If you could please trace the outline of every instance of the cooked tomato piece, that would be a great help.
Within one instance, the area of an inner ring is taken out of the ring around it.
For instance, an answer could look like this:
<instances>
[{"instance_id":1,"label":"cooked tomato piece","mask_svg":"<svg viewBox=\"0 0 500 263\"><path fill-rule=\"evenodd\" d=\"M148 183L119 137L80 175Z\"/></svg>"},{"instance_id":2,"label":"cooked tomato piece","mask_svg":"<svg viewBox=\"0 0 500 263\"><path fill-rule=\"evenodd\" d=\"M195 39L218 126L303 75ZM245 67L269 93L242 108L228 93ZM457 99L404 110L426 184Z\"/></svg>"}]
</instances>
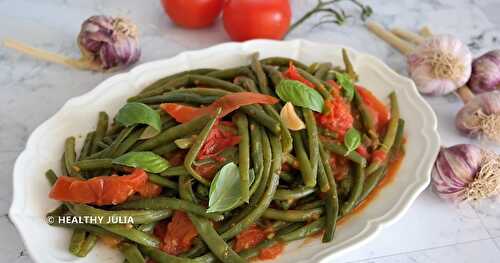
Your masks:
<instances>
[{"instance_id":1,"label":"cooked tomato piece","mask_svg":"<svg viewBox=\"0 0 500 263\"><path fill-rule=\"evenodd\" d=\"M191 248L193 239L198 235L197 231L186 213L180 211L176 211L170 223L168 223L165 236L161 245L161 249L167 253L173 255L178 255L182 253L186 252Z\"/></svg>"},{"instance_id":2,"label":"cooked tomato piece","mask_svg":"<svg viewBox=\"0 0 500 263\"><path fill-rule=\"evenodd\" d=\"M318 123L323 127L338 134L341 140L346 132L353 126L354 119L351 114L350 105L345 102L343 98L339 96L336 96L331 99L325 101L325 107L329 109L324 113L315 113Z\"/></svg>"},{"instance_id":3,"label":"cooked tomato piece","mask_svg":"<svg viewBox=\"0 0 500 263\"><path fill-rule=\"evenodd\" d=\"M237 252L243 251L243 250L255 247L255 246L266 239L266 234L264 230L255 225L253 225L248 228L236 236L236 242L234 246L234 250Z\"/></svg>"},{"instance_id":4,"label":"cooked tomato piece","mask_svg":"<svg viewBox=\"0 0 500 263\"><path fill-rule=\"evenodd\" d=\"M220 165L216 163L207 163L209 164L205 164L198 166L197 165L194 169L204 178L208 179L212 179L219 169L220 167Z\"/></svg>"},{"instance_id":5,"label":"cooked tomato piece","mask_svg":"<svg viewBox=\"0 0 500 263\"><path fill-rule=\"evenodd\" d=\"M110 247L115 248L122 240L121 238L109 235L102 235L98 237L104 244Z\"/></svg>"},{"instance_id":6,"label":"cooked tomato piece","mask_svg":"<svg viewBox=\"0 0 500 263\"><path fill-rule=\"evenodd\" d=\"M274 259L282 253L285 247L285 246L283 243L279 242L267 248L262 249L259 254L259 259L264 260L269 260Z\"/></svg>"},{"instance_id":7,"label":"cooked tomato piece","mask_svg":"<svg viewBox=\"0 0 500 263\"><path fill-rule=\"evenodd\" d=\"M356 89L359 95L362 97L363 101L373 113L375 123L378 130L380 130L387 125L390 118L390 114L387 108L373 93L366 89L360 86L356 86Z\"/></svg>"},{"instance_id":8,"label":"cooked tomato piece","mask_svg":"<svg viewBox=\"0 0 500 263\"><path fill-rule=\"evenodd\" d=\"M345 157L334 154L332 154L330 160L330 164L333 169L334 175L336 181L340 181L344 179L347 175L349 171L349 163L347 159Z\"/></svg>"},{"instance_id":9,"label":"cooked tomato piece","mask_svg":"<svg viewBox=\"0 0 500 263\"><path fill-rule=\"evenodd\" d=\"M278 102L278 99L274 97L258 93L248 92L236 92L220 97L207 107L195 107L174 103L164 103L160 105L162 109L174 118L177 122L184 123L203 115L210 114L214 114L218 108L222 108L221 118L232 112L242 106L254 104L274 104Z\"/></svg>"},{"instance_id":10,"label":"cooked tomato piece","mask_svg":"<svg viewBox=\"0 0 500 263\"><path fill-rule=\"evenodd\" d=\"M198 154L197 159L201 160L209 158L217 158L218 154L226 149L238 144L240 141L240 137L237 135L236 130L230 128L234 125L230 122L222 121L218 121L211 130Z\"/></svg>"},{"instance_id":11,"label":"cooked tomato piece","mask_svg":"<svg viewBox=\"0 0 500 263\"><path fill-rule=\"evenodd\" d=\"M387 155L384 151L380 150L376 150L372 153L371 160L374 161L382 161L386 159Z\"/></svg>"},{"instance_id":12,"label":"cooked tomato piece","mask_svg":"<svg viewBox=\"0 0 500 263\"><path fill-rule=\"evenodd\" d=\"M362 157L367 158L369 157L369 154L367 148L363 145L359 145L357 149L356 150L357 154L358 152Z\"/></svg>"},{"instance_id":13,"label":"cooked tomato piece","mask_svg":"<svg viewBox=\"0 0 500 263\"><path fill-rule=\"evenodd\" d=\"M131 175L119 176L115 175L111 176L99 176L88 180L84 180L72 177L60 176L52 188L49 194L50 198L61 201L79 203L102 205L114 205L122 203L125 201L140 188L146 184L148 177L144 170L135 168Z\"/></svg>"},{"instance_id":14,"label":"cooked tomato piece","mask_svg":"<svg viewBox=\"0 0 500 263\"><path fill-rule=\"evenodd\" d=\"M284 77L288 79L295 80L301 82L306 85L312 88L314 88L314 84L309 81L302 76L297 70L295 66L294 66L292 62L290 62L288 70L284 72Z\"/></svg>"},{"instance_id":15,"label":"cooked tomato piece","mask_svg":"<svg viewBox=\"0 0 500 263\"><path fill-rule=\"evenodd\" d=\"M152 197L156 197L160 195L162 190L162 187L154 183L149 182L145 182L147 183L135 190L139 193L141 197L151 198Z\"/></svg>"}]
</instances>

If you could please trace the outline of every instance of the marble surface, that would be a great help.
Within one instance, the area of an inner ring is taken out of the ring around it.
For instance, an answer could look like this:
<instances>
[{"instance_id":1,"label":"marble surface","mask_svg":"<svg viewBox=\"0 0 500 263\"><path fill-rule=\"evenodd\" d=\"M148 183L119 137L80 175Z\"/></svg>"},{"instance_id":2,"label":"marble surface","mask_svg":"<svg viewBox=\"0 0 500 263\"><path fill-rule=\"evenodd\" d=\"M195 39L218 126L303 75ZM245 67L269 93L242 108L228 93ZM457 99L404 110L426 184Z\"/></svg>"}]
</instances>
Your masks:
<instances>
[{"instance_id":1,"label":"marble surface","mask_svg":"<svg viewBox=\"0 0 500 263\"><path fill-rule=\"evenodd\" d=\"M7 216L12 194L12 168L16 157L22 150L31 131L54 113L70 98L85 93L111 74L83 72L33 60L0 46L0 171L0 262L33 262L25 249L17 232ZM110 0L106 1L28 0L0 0L0 39L10 37L40 47L70 55L77 56L79 52L74 42L82 20L93 14L103 14L129 16L140 27L143 52L141 62L171 57L184 50L194 50L229 41L220 22L208 29L189 31L177 28L164 16L158 1ZM407 263L412 262L422 263L497 262L500 257L500 206L498 201L489 201L478 204L458 206L442 202L428 188L417 200L405 216L362 248L345 255L339 262ZM366 2L371 4L375 12L371 19L378 21L387 26L400 26L415 30L424 25L429 25L435 32L455 34L467 43L475 55L498 46L500 42L500 0L371 0ZM302 38L319 42L344 44L379 57L401 74L406 74L404 57L366 31L361 22L349 20L346 26L325 25L311 29L314 21L304 25L287 38ZM454 129L453 122L454 114L462 105L454 95L440 98L426 98L438 115L443 146L471 141L460 136ZM295 17L305 12L316 0L292 0Z\"/></svg>"}]
</instances>

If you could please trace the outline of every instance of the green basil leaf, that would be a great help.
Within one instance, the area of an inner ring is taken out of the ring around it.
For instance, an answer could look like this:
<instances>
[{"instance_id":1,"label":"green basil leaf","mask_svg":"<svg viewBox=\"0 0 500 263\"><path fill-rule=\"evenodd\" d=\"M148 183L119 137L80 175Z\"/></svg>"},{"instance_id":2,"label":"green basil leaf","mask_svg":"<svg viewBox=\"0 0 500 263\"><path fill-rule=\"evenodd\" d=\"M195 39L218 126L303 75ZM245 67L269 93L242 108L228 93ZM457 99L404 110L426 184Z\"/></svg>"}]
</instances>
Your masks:
<instances>
[{"instance_id":1,"label":"green basil leaf","mask_svg":"<svg viewBox=\"0 0 500 263\"><path fill-rule=\"evenodd\" d=\"M324 105L324 100L320 93L313 89L298 81L292 80L282 80L276 89L276 92L280 99L286 102L290 102L294 105L310 109L317 112L322 112Z\"/></svg>"},{"instance_id":2,"label":"green basil leaf","mask_svg":"<svg viewBox=\"0 0 500 263\"><path fill-rule=\"evenodd\" d=\"M141 139L150 138L157 135L161 130L161 120L158 112L154 110L148 106L142 103L132 102L133 103L128 103L120 109L115 119L119 123L127 127L136 124L144 124L150 126L140 135ZM150 127L155 130L148 129Z\"/></svg>"},{"instance_id":3,"label":"green basil leaf","mask_svg":"<svg viewBox=\"0 0 500 263\"><path fill-rule=\"evenodd\" d=\"M154 137L159 134L159 131L155 128L151 127L153 126L147 126L141 134L139 138L139 140L145 140Z\"/></svg>"},{"instance_id":4,"label":"green basil leaf","mask_svg":"<svg viewBox=\"0 0 500 263\"><path fill-rule=\"evenodd\" d=\"M240 176L238 167L235 163L231 162L222 167L217 174L210 185L209 198L209 207L207 210L208 213L217 212L224 212L235 208L243 203L240 190ZM253 169L249 171L250 186L255 181L255 175Z\"/></svg>"},{"instance_id":5,"label":"green basil leaf","mask_svg":"<svg viewBox=\"0 0 500 263\"><path fill-rule=\"evenodd\" d=\"M343 89L343 94L345 98L349 101L352 101L354 94L355 91L354 86L349 76L350 75L348 75L344 73L337 73L336 75L336 79L338 83Z\"/></svg>"},{"instance_id":6,"label":"green basil leaf","mask_svg":"<svg viewBox=\"0 0 500 263\"><path fill-rule=\"evenodd\" d=\"M113 159L112 163L136 168L141 168L148 172L155 173L160 173L170 167L169 162L160 156L152 152L147 151L143 152L130 152L118 157Z\"/></svg>"},{"instance_id":7,"label":"green basil leaf","mask_svg":"<svg viewBox=\"0 0 500 263\"><path fill-rule=\"evenodd\" d=\"M361 143L361 134L354 128L350 128L347 132L344 137L344 145L346 146L347 150L346 154L344 155L346 156L351 153L351 152L356 150Z\"/></svg>"}]
</instances>

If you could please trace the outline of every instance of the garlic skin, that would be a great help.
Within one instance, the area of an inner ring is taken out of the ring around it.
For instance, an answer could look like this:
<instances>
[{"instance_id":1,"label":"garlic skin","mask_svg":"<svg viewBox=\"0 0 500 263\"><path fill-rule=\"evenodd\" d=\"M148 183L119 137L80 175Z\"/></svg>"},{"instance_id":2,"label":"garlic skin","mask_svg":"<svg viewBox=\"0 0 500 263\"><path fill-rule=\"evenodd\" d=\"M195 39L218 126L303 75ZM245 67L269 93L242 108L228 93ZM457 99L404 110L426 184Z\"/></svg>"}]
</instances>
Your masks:
<instances>
[{"instance_id":1,"label":"garlic skin","mask_svg":"<svg viewBox=\"0 0 500 263\"><path fill-rule=\"evenodd\" d=\"M297 114L294 109L294 107L292 103L291 102L287 102L282 109L280 113L280 117L286 127L291 130L294 131L305 129L305 125L304 123Z\"/></svg>"},{"instance_id":2,"label":"garlic skin","mask_svg":"<svg viewBox=\"0 0 500 263\"><path fill-rule=\"evenodd\" d=\"M500 88L500 49L490 51L475 59L472 64L472 73L468 85L474 93L481 93L495 90Z\"/></svg>"},{"instance_id":3,"label":"garlic skin","mask_svg":"<svg viewBox=\"0 0 500 263\"><path fill-rule=\"evenodd\" d=\"M419 91L423 94L434 96L443 95L452 92L467 82L471 74L471 67L472 55L467 46L462 43L459 39L449 35L438 35L427 39L412 52L408 56L408 65L410 76L415 82Z\"/></svg>"},{"instance_id":4,"label":"garlic skin","mask_svg":"<svg viewBox=\"0 0 500 263\"><path fill-rule=\"evenodd\" d=\"M480 94L472 98L456 115L455 123L458 130L464 134L473 137L477 137L481 135L484 135L492 141L500 144L500 91L493 91Z\"/></svg>"},{"instance_id":5,"label":"garlic skin","mask_svg":"<svg viewBox=\"0 0 500 263\"><path fill-rule=\"evenodd\" d=\"M126 19L100 15L101 16L92 16L83 22L77 41L84 58L89 60L101 66L102 70L108 70L114 68L120 68L128 66L138 61L141 54L138 41L138 32L136 26Z\"/></svg>"}]
</instances>

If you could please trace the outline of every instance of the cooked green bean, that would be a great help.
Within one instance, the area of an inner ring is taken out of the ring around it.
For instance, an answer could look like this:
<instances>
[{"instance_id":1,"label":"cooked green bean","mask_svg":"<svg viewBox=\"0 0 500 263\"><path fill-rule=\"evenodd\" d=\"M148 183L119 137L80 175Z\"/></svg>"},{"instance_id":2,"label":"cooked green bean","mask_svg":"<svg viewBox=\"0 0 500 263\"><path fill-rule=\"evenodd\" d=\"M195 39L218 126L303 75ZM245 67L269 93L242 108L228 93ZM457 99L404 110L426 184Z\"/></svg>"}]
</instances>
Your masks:
<instances>
[{"instance_id":1,"label":"cooked green bean","mask_svg":"<svg viewBox=\"0 0 500 263\"><path fill-rule=\"evenodd\" d=\"M129 243L125 242L121 242L118 246L118 247L125 257L127 261L127 263L144 263L146 262L144 258L139 250L136 245Z\"/></svg>"},{"instance_id":2,"label":"cooked green bean","mask_svg":"<svg viewBox=\"0 0 500 263\"><path fill-rule=\"evenodd\" d=\"M142 245L156 248L159 247L160 241L155 237L134 228L129 228L125 225L113 224L99 225L103 228L108 231L117 235L128 239Z\"/></svg>"},{"instance_id":3,"label":"cooked green bean","mask_svg":"<svg viewBox=\"0 0 500 263\"><path fill-rule=\"evenodd\" d=\"M303 114L306 126L308 146L310 164L311 164L312 173L315 177L318 173L319 153L319 136L315 118L314 117L313 112L309 109L303 108Z\"/></svg>"},{"instance_id":4,"label":"cooked green bean","mask_svg":"<svg viewBox=\"0 0 500 263\"><path fill-rule=\"evenodd\" d=\"M258 84L259 89L261 93L268 95L274 95L274 92L269 88L268 83L267 77L263 69L262 65L258 59L258 53L254 53L251 57L251 67L253 71L254 71L257 78Z\"/></svg>"},{"instance_id":5,"label":"cooked green bean","mask_svg":"<svg viewBox=\"0 0 500 263\"><path fill-rule=\"evenodd\" d=\"M46 177L48 181L51 186L54 185L57 180L57 176L53 170L51 169L50 169L46 171L45 176Z\"/></svg>"},{"instance_id":6,"label":"cooked green bean","mask_svg":"<svg viewBox=\"0 0 500 263\"><path fill-rule=\"evenodd\" d=\"M150 150L159 155L165 155L172 152L178 148L176 144L174 142L168 143L167 143L152 149Z\"/></svg>"},{"instance_id":7,"label":"cooked green bean","mask_svg":"<svg viewBox=\"0 0 500 263\"><path fill-rule=\"evenodd\" d=\"M323 228L325 223L325 219L326 218L322 217L321 218L298 229L289 233L279 236L279 240L283 241L284 242L290 242L296 240L302 239L311 235L320 232Z\"/></svg>"},{"instance_id":8,"label":"cooked green bean","mask_svg":"<svg viewBox=\"0 0 500 263\"><path fill-rule=\"evenodd\" d=\"M325 232L322 239L323 242L328 242L332 240L334 235L337 220L339 211L339 202L336 183L329 161L329 157L326 152L322 144L320 142L319 148L321 160L320 168L323 168L327 178L329 189L326 193L325 202L325 212L326 216L325 227Z\"/></svg>"},{"instance_id":9,"label":"cooked green bean","mask_svg":"<svg viewBox=\"0 0 500 263\"><path fill-rule=\"evenodd\" d=\"M386 155L388 154L392 146L393 146L396 135L398 128L398 124L400 116L399 107L397 97L395 92L393 92L389 95L391 103L391 115L387 130L382 143L377 149L377 151L380 151ZM368 166L366 172L369 175L376 171L380 166L384 160L378 158L373 160Z\"/></svg>"},{"instance_id":10,"label":"cooked green bean","mask_svg":"<svg viewBox=\"0 0 500 263\"><path fill-rule=\"evenodd\" d=\"M158 175L154 174L148 174L149 181L158 185L172 189L177 190L177 184L174 182L168 179Z\"/></svg>"},{"instance_id":11,"label":"cooked green bean","mask_svg":"<svg viewBox=\"0 0 500 263\"><path fill-rule=\"evenodd\" d=\"M305 79L309 81L314 85L316 90L321 94L324 99L331 99L331 95L325 87L325 86L320 79L318 79L312 75L310 74L305 70L298 68L297 70Z\"/></svg>"},{"instance_id":12,"label":"cooked green bean","mask_svg":"<svg viewBox=\"0 0 500 263\"><path fill-rule=\"evenodd\" d=\"M129 102L136 101L140 100L141 99L154 96L159 95L172 90L188 85L192 82L190 78L190 75L186 74L183 75L175 78L173 78L167 82L162 85L150 90L142 92L139 94L128 99Z\"/></svg>"},{"instance_id":13,"label":"cooked green bean","mask_svg":"<svg viewBox=\"0 0 500 263\"><path fill-rule=\"evenodd\" d=\"M83 257L87 256L90 251L94 248L97 243L98 239L98 237L97 235L93 233L89 233L84 241L80 247L80 249L77 254L78 257Z\"/></svg>"},{"instance_id":14,"label":"cooked green bean","mask_svg":"<svg viewBox=\"0 0 500 263\"><path fill-rule=\"evenodd\" d=\"M154 82L143 89L139 94L143 94L152 90L159 89L167 83L172 80L189 74L198 74L203 75L208 74L214 71L218 71L216 69L204 68L200 68L202 69L189 70L181 72L165 77L162 78Z\"/></svg>"},{"instance_id":15,"label":"cooked green bean","mask_svg":"<svg viewBox=\"0 0 500 263\"><path fill-rule=\"evenodd\" d=\"M185 90L181 90L177 92L174 91L165 93L165 94L144 98L137 100L139 102L146 104L151 104L172 103L183 103L206 104L210 104L221 96L205 96L192 93L188 92L181 92Z\"/></svg>"},{"instance_id":16,"label":"cooked green bean","mask_svg":"<svg viewBox=\"0 0 500 263\"><path fill-rule=\"evenodd\" d=\"M290 184L294 183L296 181L296 177L290 173L286 172L282 172L280 175L280 180L282 180Z\"/></svg>"},{"instance_id":17,"label":"cooked green bean","mask_svg":"<svg viewBox=\"0 0 500 263\"><path fill-rule=\"evenodd\" d=\"M300 131L292 131L293 143L296 157L299 163L299 167L301 172L304 183L307 187L314 187L316 184L316 174L314 174L304 146Z\"/></svg>"},{"instance_id":18,"label":"cooked green bean","mask_svg":"<svg viewBox=\"0 0 500 263\"><path fill-rule=\"evenodd\" d=\"M361 165L357 164L355 164L354 175L354 183L351 190L349 194L349 198L343 203L340 209L340 215L343 216L349 213L354 207L362 192L365 179L365 173L364 169Z\"/></svg>"},{"instance_id":19,"label":"cooked green bean","mask_svg":"<svg viewBox=\"0 0 500 263\"><path fill-rule=\"evenodd\" d=\"M216 116L212 117L201 131L200 133L196 138L185 157L184 162L184 167L194 178L200 182L205 185L210 185L210 182L199 174L192 166L197 156L209 134L217 119L222 109L218 109Z\"/></svg>"},{"instance_id":20,"label":"cooked green bean","mask_svg":"<svg viewBox=\"0 0 500 263\"><path fill-rule=\"evenodd\" d=\"M284 189L277 189L273 198L275 200L282 200L299 199L309 195L315 192L316 190L315 188L305 187L298 187L300 188L290 190Z\"/></svg>"},{"instance_id":21,"label":"cooked green bean","mask_svg":"<svg viewBox=\"0 0 500 263\"><path fill-rule=\"evenodd\" d=\"M274 67L265 65L263 68L271 80L275 88L276 87L277 87L283 78L283 76L280 71L275 68Z\"/></svg>"},{"instance_id":22,"label":"cooked green bean","mask_svg":"<svg viewBox=\"0 0 500 263\"><path fill-rule=\"evenodd\" d=\"M161 176L167 177L185 175L189 175L189 174L185 168L184 166L173 166L175 167L170 167L166 169L166 170L159 174Z\"/></svg>"},{"instance_id":23,"label":"cooked green bean","mask_svg":"<svg viewBox=\"0 0 500 263\"><path fill-rule=\"evenodd\" d=\"M167 209L178 210L191 213L202 216L215 221L220 221L224 219L222 215L218 213L207 213L205 208L201 206L188 201L183 200L175 198L163 197L156 197L152 198L149 198L129 201L114 207L117 209L134 209L157 210L163 210Z\"/></svg>"},{"instance_id":24,"label":"cooked green bean","mask_svg":"<svg viewBox=\"0 0 500 263\"><path fill-rule=\"evenodd\" d=\"M329 142L325 142L323 141L324 148L329 151L338 155L343 156L348 159L364 167L366 166L366 159L360 155L360 154L355 151L352 151L348 153L347 148L343 145L338 143ZM347 152L348 154L346 155Z\"/></svg>"},{"instance_id":25,"label":"cooked green bean","mask_svg":"<svg viewBox=\"0 0 500 263\"><path fill-rule=\"evenodd\" d=\"M290 58L280 57L271 57L263 59L262 58L261 63L264 64L265 64L277 66L281 66L288 67L291 61L297 68L299 68L305 70L307 70L308 66L296 60Z\"/></svg>"},{"instance_id":26,"label":"cooked green bean","mask_svg":"<svg viewBox=\"0 0 500 263\"><path fill-rule=\"evenodd\" d=\"M91 133L87 133L81 150L80 153L78 160L81 160L87 157L90 153L93 142L95 136L95 132L89 132Z\"/></svg>"},{"instance_id":27,"label":"cooked green bean","mask_svg":"<svg viewBox=\"0 0 500 263\"><path fill-rule=\"evenodd\" d=\"M307 67L306 71L312 75L316 74L315 73L318 69L320 65L320 63L315 62L311 64Z\"/></svg>"},{"instance_id":28,"label":"cooked green bean","mask_svg":"<svg viewBox=\"0 0 500 263\"><path fill-rule=\"evenodd\" d=\"M170 209L144 210L113 211L111 211L95 208L91 206L80 204L74 204L70 206L70 211L74 214L80 216L89 216L97 218L100 218L96 224L112 224L119 219L124 220L124 219L133 221L134 224L142 224L154 222L170 217L172 212Z\"/></svg>"},{"instance_id":29,"label":"cooked green bean","mask_svg":"<svg viewBox=\"0 0 500 263\"><path fill-rule=\"evenodd\" d=\"M75 162L76 160L75 143L75 139L74 137L70 137L68 138L67 138L65 143L64 158L64 162L66 169L66 171L69 176L76 177L80 177L80 175L71 168Z\"/></svg>"},{"instance_id":30,"label":"cooked green bean","mask_svg":"<svg viewBox=\"0 0 500 263\"><path fill-rule=\"evenodd\" d=\"M94 153L97 152L97 142L101 141L104 137L108 128L108 124L109 118L106 112L99 112L98 116L98 120L92 145L91 146L90 153Z\"/></svg>"},{"instance_id":31,"label":"cooked green bean","mask_svg":"<svg viewBox=\"0 0 500 263\"><path fill-rule=\"evenodd\" d=\"M345 66L345 70L346 72L353 81L357 81L358 80L358 76L354 70L354 68L351 62L346 49L344 48L342 49L342 53L343 61Z\"/></svg>"},{"instance_id":32,"label":"cooked green bean","mask_svg":"<svg viewBox=\"0 0 500 263\"><path fill-rule=\"evenodd\" d=\"M125 138L117 148L115 153L114 156L120 156L127 152L136 142L138 142L141 136L145 130L147 128L138 128L140 129L136 129L129 134L126 139Z\"/></svg>"},{"instance_id":33,"label":"cooked green bean","mask_svg":"<svg viewBox=\"0 0 500 263\"><path fill-rule=\"evenodd\" d=\"M266 210L262 216L264 218L284 221L291 222L300 222L313 220L319 218L323 212L323 208L323 207L305 210L279 210L270 208L266 209Z\"/></svg>"},{"instance_id":34,"label":"cooked green bean","mask_svg":"<svg viewBox=\"0 0 500 263\"><path fill-rule=\"evenodd\" d=\"M140 250L146 255L152 259L157 263L192 263L196 262L191 259L178 257L170 255L157 248L145 246L140 246Z\"/></svg>"},{"instance_id":35,"label":"cooked green bean","mask_svg":"<svg viewBox=\"0 0 500 263\"><path fill-rule=\"evenodd\" d=\"M318 182L320 189L321 192L324 193L328 192L330 189L330 187L325 169L322 162L321 161L318 165Z\"/></svg>"},{"instance_id":36,"label":"cooked green bean","mask_svg":"<svg viewBox=\"0 0 500 263\"><path fill-rule=\"evenodd\" d=\"M378 143L378 133L375 127L375 123L374 118L368 107L365 103L362 98L356 90L355 90L354 94L354 98L353 102L356 108L358 109L363 127L371 140L372 140L376 143Z\"/></svg>"},{"instance_id":37,"label":"cooked green bean","mask_svg":"<svg viewBox=\"0 0 500 263\"><path fill-rule=\"evenodd\" d=\"M327 73L330 69L332 65L331 63L320 63L318 67L314 74L307 71L309 74L313 75L318 79L322 80L326 78Z\"/></svg>"},{"instance_id":38,"label":"cooked green bean","mask_svg":"<svg viewBox=\"0 0 500 263\"><path fill-rule=\"evenodd\" d=\"M251 77L253 76L251 70L246 66L239 66L241 67L228 68L230 69L217 70L206 74L206 76L219 79L227 80L231 80L238 76L245 75L243 76Z\"/></svg>"},{"instance_id":39,"label":"cooked green bean","mask_svg":"<svg viewBox=\"0 0 500 263\"><path fill-rule=\"evenodd\" d=\"M112 159L108 158L104 159L90 159L78 161L73 164L72 169L76 172L91 170L102 169L112 168L113 166Z\"/></svg>"},{"instance_id":40,"label":"cooked green bean","mask_svg":"<svg viewBox=\"0 0 500 263\"><path fill-rule=\"evenodd\" d=\"M136 228L141 231L149 234L153 233L155 227L157 223L158 222L149 222L151 223L142 224Z\"/></svg>"},{"instance_id":41,"label":"cooked green bean","mask_svg":"<svg viewBox=\"0 0 500 263\"><path fill-rule=\"evenodd\" d=\"M323 200L316 200L314 201L300 205L296 206L295 209L299 210L310 209L322 207L326 204L325 203Z\"/></svg>"},{"instance_id":42,"label":"cooked green bean","mask_svg":"<svg viewBox=\"0 0 500 263\"><path fill-rule=\"evenodd\" d=\"M86 237L87 233L87 232L83 230L75 229L71 237L69 247L69 252L74 255L79 257L79 253L82 247Z\"/></svg>"},{"instance_id":43,"label":"cooked green bean","mask_svg":"<svg viewBox=\"0 0 500 263\"><path fill-rule=\"evenodd\" d=\"M250 197L249 189L250 187L249 173L250 165L250 141L248 129L248 121L245 115L240 113L236 113L233 117L233 121L236 125L238 130L238 134L240 138L240 141L238 145L239 158L239 162L240 184L240 194L243 201L248 202Z\"/></svg>"}]
</instances>

